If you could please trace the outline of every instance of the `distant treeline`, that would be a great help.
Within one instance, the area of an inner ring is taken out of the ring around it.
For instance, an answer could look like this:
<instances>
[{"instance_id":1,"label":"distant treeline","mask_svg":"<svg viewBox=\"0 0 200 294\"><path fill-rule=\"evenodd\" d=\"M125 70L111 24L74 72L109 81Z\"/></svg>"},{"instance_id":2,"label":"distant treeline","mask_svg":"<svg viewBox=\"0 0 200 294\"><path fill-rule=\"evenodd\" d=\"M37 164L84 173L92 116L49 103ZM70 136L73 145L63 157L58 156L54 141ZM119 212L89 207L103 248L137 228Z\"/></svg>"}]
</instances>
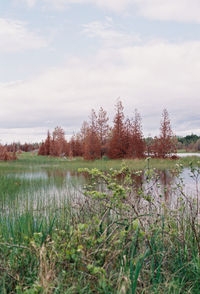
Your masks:
<instances>
[{"instance_id":1,"label":"distant treeline","mask_svg":"<svg viewBox=\"0 0 200 294\"><path fill-rule=\"evenodd\" d=\"M19 143L6 144L4 145L0 144L0 160L8 161L9 160L16 160L17 158L17 153L23 152L27 152L31 151L38 150L40 145L39 143L29 144L31 143L26 143L22 144L18 142Z\"/></svg>"},{"instance_id":2,"label":"distant treeline","mask_svg":"<svg viewBox=\"0 0 200 294\"><path fill-rule=\"evenodd\" d=\"M41 145L39 149L38 155L63 156L75 157L80 156L87 160L92 160L102 158L118 159L123 158L143 158L150 155L153 157L162 158L170 157L176 153L176 148L177 142L176 138L173 134L168 113L166 109L163 110L160 128L160 133L159 137L149 138L145 139L142 132L141 116L136 109L133 118L125 117L122 102L119 100L115 106L115 114L112 128L108 123L109 119L105 110L101 107L97 113L92 109L88 122L84 120L80 132L72 136L71 140L68 143L65 138L64 130L60 127L56 127L52 134L48 130L47 138Z\"/></svg>"},{"instance_id":3,"label":"distant treeline","mask_svg":"<svg viewBox=\"0 0 200 294\"><path fill-rule=\"evenodd\" d=\"M28 152L36 150L38 150L40 145L39 143L26 143L22 144L19 142L17 143L8 144L4 145L7 149L10 152L19 151Z\"/></svg>"},{"instance_id":4,"label":"distant treeline","mask_svg":"<svg viewBox=\"0 0 200 294\"><path fill-rule=\"evenodd\" d=\"M184 137L177 137L178 142L177 147L179 149L185 149L187 151L200 151L200 136L194 135L196 134L190 134L192 135L188 135Z\"/></svg>"}]
</instances>

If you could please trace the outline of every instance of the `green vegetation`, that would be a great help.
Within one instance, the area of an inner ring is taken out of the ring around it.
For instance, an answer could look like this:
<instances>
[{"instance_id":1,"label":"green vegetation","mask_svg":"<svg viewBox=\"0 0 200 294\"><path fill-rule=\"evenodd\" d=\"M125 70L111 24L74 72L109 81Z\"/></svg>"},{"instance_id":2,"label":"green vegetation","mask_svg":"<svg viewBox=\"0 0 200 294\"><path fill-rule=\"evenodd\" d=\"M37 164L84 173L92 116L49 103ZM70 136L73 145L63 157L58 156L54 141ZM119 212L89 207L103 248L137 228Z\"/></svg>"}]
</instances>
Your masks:
<instances>
[{"instance_id":1,"label":"green vegetation","mask_svg":"<svg viewBox=\"0 0 200 294\"><path fill-rule=\"evenodd\" d=\"M76 171L80 168L97 168L101 170L108 170L111 168L116 169L120 169L123 161L129 168L134 170L143 169L147 166L147 159L127 159L111 160L104 156L101 160L87 161L80 157L72 158L74 159L54 157L42 156L37 156L36 154L28 153L24 153L19 156L19 160L6 162L0 160L0 173L8 172L31 171L37 171L40 169L54 169L56 168ZM189 166L191 162L196 165L200 157L196 157L194 153L194 156L190 157L180 158L176 160L166 159L151 159L151 167L162 170L167 169L171 169L175 168L176 164L181 164L185 167Z\"/></svg>"},{"instance_id":2,"label":"green vegetation","mask_svg":"<svg viewBox=\"0 0 200 294\"><path fill-rule=\"evenodd\" d=\"M14 162L0 162L0 169L0 293L34 294L45 293L83 293L110 293L125 294L154 293L158 294L165 293L200 293L200 280L199 245L200 241L199 208L199 193L197 188L192 198L184 193L182 178L177 177L177 182L171 189L171 203L165 199L166 192L158 182L158 174L151 166L170 168L178 175L184 165L190 167L191 175L198 189L198 182L200 175L200 163L196 157L177 160L139 160L112 161L107 159L90 162L84 161L80 158L73 160L58 158L39 157L29 154L22 154L19 160ZM76 172L78 167L82 167L76 180L67 177L67 170L71 169L72 173ZM144 177L141 182L141 171L135 171L147 167L144 171Z\"/></svg>"},{"instance_id":3,"label":"green vegetation","mask_svg":"<svg viewBox=\"0 0 200 294\"><path fill-rule=\"evenodd\" d=\"M182 149L186 150L186 152L199 152L200 150L200 136L194 135L196 134L192 134L184 137L177 137L178 144L177 145L179 153Z\"/></svg>"},{"instance_id":4,"label":"green vegetation","mask_svg":"<svg viewBox=\"0 0 200 294\"><path fill-rule=\"evenodd\" d=\"M195 153L199 153L199 151L189 150L184 149L180 149L177 151L177 155L180 153L194 153L195 156Z\"/></svg>"},{"instance_id":5,"label":"green vegetation","mask_svg":"<svg viewBox=\"0 0 200 294\"><path fill-rule=\"evenodd\" d=\"M192 143L196 143L199 138L200 140L200 136L194 135L196 134L190 134L192 135L188 135L184 137L177 137L179 143L180 141L182 144L187 146Z\"/></svg>"}]
</instances>

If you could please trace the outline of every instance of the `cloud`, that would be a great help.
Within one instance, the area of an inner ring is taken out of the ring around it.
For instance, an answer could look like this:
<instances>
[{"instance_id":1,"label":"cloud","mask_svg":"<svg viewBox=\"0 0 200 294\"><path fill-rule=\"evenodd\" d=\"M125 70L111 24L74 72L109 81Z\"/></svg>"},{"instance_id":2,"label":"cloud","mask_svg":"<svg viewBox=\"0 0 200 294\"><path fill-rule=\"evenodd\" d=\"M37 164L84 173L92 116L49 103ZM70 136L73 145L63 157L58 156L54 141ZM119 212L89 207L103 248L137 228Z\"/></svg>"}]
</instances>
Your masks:
<instances>
[{"instance_id":1,"label":"cloud","mask_svg":"<svg viewBox=\"0 0 200 294\"><path fill-rule=\"evenodd\" d=\"M100 8L109 10L117 12L120 12L124 10L133 3L134 0L16 0L14 1L22 2L26 3L28 7L32 7L37 3L41 3L42 1L44 5L45 4L54 8L57 9L64 9L70 5L77 4L89 4L94 5Z\"/></svg>"},{"instance_id":2,"label":"cloud","mask_svg":"<svg viewBox=\"0 0 200 294\"><path fill-rule=\"evenodd\" d=\"M95 38L99 39L104 47L120 47L130 45L134 43L142 41L141 40L139 36L140 35L133 34L131 35L119 30L118 31L114 29L114 25L112 19L107 17L105 22L96 21L83 25L83 33L87 35L87 36L91 38Z\"/></svg>"},{"instance_id":3,"label":"cloud","mask_svg":"<svg viewBox=\"0 0 200 294\"><path fill-rule=\"evenodd\" d=\"M155 20L175 21L186 22L195 22L200 23L200 1L198 0L144 0L134 0L134 1L137 6L139 10L139 14L142 15L147 18Z\"/></svg>"},{"instance_id":4,"label":"cloud","mask_svg":"<svg viewBox=\"0 0 200 294\"><path fill-rule=\"evenodd\" d=\"M67 7L68 5L75 4L90 4L94 5L103 9L106 9L114 11L119 12L123 10L128 7L128 3L129 4L133 1L131 0L89 0L43 0L43 2L54 7L54 8L61 9ZM27 1L31 1L29 0L24 0Z\"/></svg>"},{"instance_id":5,"label":"cloud","mask_svg":"<svg viewBox=\"0 0 200 294\"><path fill-rule=\"evenodd\" d=\"M91 4L96 6L102 9L118 12L126 11L132 13L136 11L141 15L148 19L166 21L194 22L200 23L200 0L137 0L39 0L41 1L33 0L17 0L20 1L26 2L29 7L31 7L38 3L42 1L47 5L53 7L57 9L63 9L73 4Z\"/></svg>"},{"instance_id":6,"label":"cloud","mask_svg":"<svg viewBox=\"0 0 200 294\"><path fill-rule=\"evenodd\" d=\"M59 68L51 68L39 76L26 81L19 81L0 85L0 99L1 103L0 114L0 128L48 128L60 125L67 128L69 133L79 129L83 120L88 118L91 108L97 109L102 106L113 114L116 98L120 96L124 103L126 114L131 115L136 107L142 115L145 134L155 134L155 130L159 131L160 116L164 107L168 108L173 125L177 132L190 131L199 129L200 121L199 115L200 103L199 95L200 91L200 42L187 42L176 44L159 41L144 44L140 44L118 48L105 48L99 51L97 55L92 57L88 60L75 58ZM195 121L190 118L195 117Z\"/></svg>"},{"instance_id":7,"label":"cloud","mask_svg":"<svg viewBox=\"0 0 200 294\"><path fill-rule=\"evenodd\" d=\"M42 48L47 46L47 42L41 37L39 36L35 33L29 30L28 31L27 25L23 22L16 20L7 19L3 18L0 18L0 53L5 52L13 52L22 51L30 49L37 49Z\"/></svg>"},{"instance_id":8,"label":"cloud","mask_svg":"<svg viewBox=\"0 0 200 294\"><path fill-rule=\"evenodd\" d=\"M44 140L44 138L47 132L46 128L40 128L42 127L38 128L0 128L0 135L1 133L0 140L0 144L2 143L6 143L19 142L19 138L21 143L28 142L38 142Z\"/></svg>"},{"instance_id":9,"label":"cloud","mask_svg":"<svg viewBox=\"0 0 200 294\"><path fill-rule=\"evenodd\" d=\"M16 1L20 2L19 1L23 2L27 4L27 6L31 8L31 7L35 6L35 5L37 1L38 0L14 0Z\"/></svg>"}]
</instances>

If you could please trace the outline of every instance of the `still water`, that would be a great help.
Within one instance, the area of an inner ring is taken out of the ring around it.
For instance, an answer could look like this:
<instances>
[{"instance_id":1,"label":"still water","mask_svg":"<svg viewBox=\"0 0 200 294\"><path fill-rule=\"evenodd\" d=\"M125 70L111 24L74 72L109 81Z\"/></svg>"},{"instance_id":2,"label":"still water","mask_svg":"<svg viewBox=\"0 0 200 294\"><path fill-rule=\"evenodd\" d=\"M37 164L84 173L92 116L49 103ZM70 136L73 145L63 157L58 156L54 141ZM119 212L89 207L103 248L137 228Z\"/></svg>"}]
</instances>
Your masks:
<instances>
[{"instance_id":1,"label":"still water","mask_svg":"<svg viewBox=\"0 0 200 294\"><path fill-rule=\"evenodd\" d=\"M178 157L185 157L192 156L196 156L200 157L200 153L178 153L178 155L177 153Z\"/></svg>"},{"instance_id":2,"label":"still water","mask_svg":"<svg viewBox=\"0 0 200 294\"><path fill-rule=\"evenodd\" d=\"M54 169L50 170L48 169L39 171L12 173L1 176L0 181L0 214L17 213L22 213L30 210L44 213L48 210L57 210L67 206L69 200L75 203L84 200L84 188L89 182L89 176L86 174L66 170ZM159 170L155 172L155 176L148 182L144 172L132 175L133 181L133 196L137 196L139 190L143 190L146 194L150 194L154 197L162 197L164 201L171 205L176 201L177 197L184 193L190 197L196 197L199 181L194 179L189 169L185 168L180 172L167 170L161 171ZM105 189L103 183L96 189Z\"/></svg>"}]
</instances>

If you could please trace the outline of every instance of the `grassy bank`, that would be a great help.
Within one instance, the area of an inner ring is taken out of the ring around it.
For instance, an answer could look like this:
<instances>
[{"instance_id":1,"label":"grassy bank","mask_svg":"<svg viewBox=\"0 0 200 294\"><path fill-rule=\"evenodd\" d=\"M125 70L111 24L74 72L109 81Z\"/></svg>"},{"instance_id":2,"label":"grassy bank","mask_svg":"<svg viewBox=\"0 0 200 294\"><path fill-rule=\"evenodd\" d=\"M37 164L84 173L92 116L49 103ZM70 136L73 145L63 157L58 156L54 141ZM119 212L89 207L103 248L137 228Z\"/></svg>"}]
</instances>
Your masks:
<instances>
[{"instance_id":1,"label":"grassy bank","mask_svg":"<svg viewBox=\"0 0 200 294\"><path fill-rule=\"evenodd\" d=\"M37 156L36 154L28 153L24 153L19 156L19 160L15 161L4 162L0 161L0 173L8 171L9 172L27 171L31 170L46 169L50 169L57 168L76 171L80 168L97 168L101 170L108 170L111 168L116 169L120 169L123 161L125 165L134 170L137 170L146 168L148 163L146 159L135 159L113 160L108 159L104 160L87 161L80 158L75 158L71 159L65 158L58 158L43 156ZM191 162L196 166L200 158L194 155L189 157L179 158L178 160L164 159L150 159L150 167L162 170L165 169L173 169L177 163L181 164L185 167L189 166Z\"/></svg>"},{"instance_id":2,"label":"grassy bank","mask_svg":"<svg viewBox=\"0 0 200 294\"><path fill-rule=\"evenodd\" d=\"M192 151L188 151L185 149L181 149L177 150L178 155L180 153L195 153L193 154L198 153L199 153L199 151L195 151L191 150Z\"/></svg>"}]
</instances>

